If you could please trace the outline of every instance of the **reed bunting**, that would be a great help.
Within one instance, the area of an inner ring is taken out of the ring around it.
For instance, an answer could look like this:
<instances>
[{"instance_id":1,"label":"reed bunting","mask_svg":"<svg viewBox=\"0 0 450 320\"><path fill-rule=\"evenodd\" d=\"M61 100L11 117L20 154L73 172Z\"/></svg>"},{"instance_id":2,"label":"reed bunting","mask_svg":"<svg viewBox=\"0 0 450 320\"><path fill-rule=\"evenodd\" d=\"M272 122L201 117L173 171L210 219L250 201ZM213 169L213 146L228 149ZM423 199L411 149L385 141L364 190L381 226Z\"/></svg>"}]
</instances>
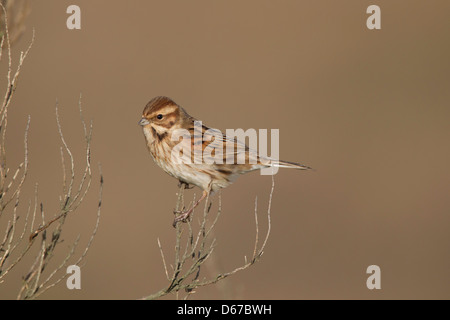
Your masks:
<instances>
[{"instance_id":1,"label":"reed bunting","mask_svg":"<svg viewBox=\"0 0 450 320\"><path fill-rule=\"evenodd\" d=\"M311 169L309 167L296 163L274 159L269 157L263 156L240 141L225 136L219 131L199 124L200 122L191 116L181 107L168 97L160 96L152 99L144 108L142 117L139 123L142 127L148 149L155 163L167 173L177 179L187 187L191 184L203 189L203 195L194 203L190 209L177 212L173 223L174 227L180 221L184 222L189 218L195 207L210 194L228 186L240 175L252 171L265 168L276 167L303 169Z\"/></svg>"}]
</instances>

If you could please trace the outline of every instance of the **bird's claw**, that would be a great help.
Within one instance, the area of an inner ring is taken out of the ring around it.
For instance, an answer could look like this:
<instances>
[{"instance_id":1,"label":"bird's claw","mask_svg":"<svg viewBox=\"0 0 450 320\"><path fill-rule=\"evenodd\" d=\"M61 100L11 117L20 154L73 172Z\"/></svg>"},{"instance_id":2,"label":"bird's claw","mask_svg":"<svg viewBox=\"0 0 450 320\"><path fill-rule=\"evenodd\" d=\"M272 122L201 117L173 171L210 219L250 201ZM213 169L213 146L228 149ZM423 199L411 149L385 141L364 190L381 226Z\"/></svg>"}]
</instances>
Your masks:
<instances>
[{"instance_id":1,"label":"bird's claw","mask_svg":"<svg viewBox=\"0 0 450 320\"><path fill-rule=\"evenodd\" d=\"M186 211L177 211L177 215L178 214L174 219L173 224L174 229L179 221L184 223L188 222L190 217L193 210L190 210Z\"/></svg>"}]
</instances>

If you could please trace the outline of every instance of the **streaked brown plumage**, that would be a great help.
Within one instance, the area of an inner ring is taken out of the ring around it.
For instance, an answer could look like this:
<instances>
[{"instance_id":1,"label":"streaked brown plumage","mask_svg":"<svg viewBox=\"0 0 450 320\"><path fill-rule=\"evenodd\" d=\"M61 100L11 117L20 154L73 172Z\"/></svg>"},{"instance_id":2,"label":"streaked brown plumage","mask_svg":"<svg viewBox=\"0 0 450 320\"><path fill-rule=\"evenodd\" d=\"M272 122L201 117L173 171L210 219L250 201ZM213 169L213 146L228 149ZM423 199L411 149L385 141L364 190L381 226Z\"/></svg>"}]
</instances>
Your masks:
<instances>
[{"instance_id":1,"label":"streaked brown plumage","mask_svg":"<svg viewBox=\"0 0 450 320\"><path fill-rule=\"evenodd\" d=\"M191 116L181 107L168 97L160 96L152 99L144 108L142 118L138 123L142 126L147 146L154 161L167 173L187 185L191 184L197 186L203 190L203 196L189 209L180 213L174 220L174 227L178 221L186 221L196 206L208 195L228 186L240 175L255 170L270 167L283 167L301 169L310 169L309 167L295 163L278 160L260 156L258 153L236 139L231 140L221 134L215 135L213 130L205 126L194 126L196 119ZM188 147L192 154L187 155L179 153L183 159L192 161L173 161L172 152L177 145ZM204 149L218 151L217 155L211 151L209 159L206 155L199 164L195 162L196 154L207 155ZM176 129L185 129L180 144L180 139L171 140L173 133L181 131ZM239 154L246 158L244 163L238 165L237 158ZM233 152L226 149L226 143L233 143ZM223 164L213 160L223 157Z\"/></svg>"}]
</instances>

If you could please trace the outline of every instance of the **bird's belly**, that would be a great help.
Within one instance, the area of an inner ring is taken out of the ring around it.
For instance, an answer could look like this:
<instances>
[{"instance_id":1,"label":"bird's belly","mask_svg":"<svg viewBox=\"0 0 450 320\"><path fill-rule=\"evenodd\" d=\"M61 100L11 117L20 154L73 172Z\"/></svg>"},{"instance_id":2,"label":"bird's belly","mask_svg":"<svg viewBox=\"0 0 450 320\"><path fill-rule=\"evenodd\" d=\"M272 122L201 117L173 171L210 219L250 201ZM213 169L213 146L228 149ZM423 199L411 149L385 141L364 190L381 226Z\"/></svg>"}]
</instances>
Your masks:
<instances>
[{"instance_id":1,"label":"bird's belly","mask_svg":"<svg viewBox=\"0 0 450 320\"><path fill-rule=\"evenodd\" d=\"M182 161L169 161L171 158L170 149L169 147L156 144L149 144L149 150L154 162L168 174L173 177L186 183L194 185L204 190L209 190L215 192L230 185L238 175L230 170L226 170L231 174L223 174L212 165L203 163L199 164L191 163L186 163Z\"/></svg>"},{"instance_id":2,"label":"bird's belly","mask_svg":"<svg viewBox=\"0 0 450 320\"><path fill-rule=\"evenodd\" d=\"M163 169L166 173L175 178L182 181L199 187L204 190L208 190L210 186L212 178L211 175L201 168L201 165L181 163L177 163L170 161L166 161L162 159L170 157L168 154L167 157L159 157L155 155L151 152L153 159L158 166Z\"/></svg>"},{"instance_id":3,"label":"bird's belly","mask_svg":"<svg viewBox=\"0 0 450 320\"><path fill-rule=\"evenodd\" d=\"M209 190L212 178L208 173L198 169L199 168L192 167L196 165L181 164L181 169L178 173L177 178L189 184L195 185L204 190Z\"/></svg>"}]
</instances>

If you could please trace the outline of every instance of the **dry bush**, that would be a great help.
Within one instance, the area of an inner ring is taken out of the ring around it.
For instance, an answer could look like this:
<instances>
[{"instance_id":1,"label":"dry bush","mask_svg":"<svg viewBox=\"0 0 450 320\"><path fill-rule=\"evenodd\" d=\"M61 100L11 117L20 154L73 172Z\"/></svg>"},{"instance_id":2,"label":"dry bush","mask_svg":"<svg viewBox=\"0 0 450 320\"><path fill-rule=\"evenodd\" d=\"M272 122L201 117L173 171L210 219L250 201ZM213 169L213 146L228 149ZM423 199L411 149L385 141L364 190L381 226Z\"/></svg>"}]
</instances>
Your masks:
<instances>
[{"instance_id":1,"label":"dry bush","mask_svg":"<svg viewBox=\"0 0 450 320\"><path fill-rule=\"evenodd\" d=\"M160 251L166 277L169 283L167 287L157 292L142 298L149 300L157 299L170 294L175 294L176 298L188 299L198 288L215 284L224 279L250 267L259 261L264 252L271 230L271 206L274 189L274 177L272 174L272 185L269 198L267 214L268 227L262 243L260 246L257 201L257 197L255 200L255 207L254 211L256 228L256 233L253 253L250 261L244 256L244 264L227 272L220 272L217 270L211 270L216 275L208 278L201 276L201 270L203 265L212 254L216 246L216 240L214 237L214 229L221 213L221 199L219 194L219 206L215 216L211 219L207 218L210 213L211 205L207 197L203 213L198 226L194 226L193 222L189 221L186 223L177 223L175 231L175 254L171 266L171 271L169 272L164 252L161 244L158 238L158 244ZM178 211L184 207L184 190L186 186L180 182L180 187L175 211ZM180 296L180 292L182 295L184 291L184 296Z\"/></svg>"},{"instance_id":2,"label":"dry bush","mask_svg":"<svg viewBox=\"0 0 450 320\"><path fill-rule=\"evenodd\" d=\"M75 260L74 254L80 237L75 240L65 258L54 267L49 267L49 263L54 256L57 247L62 241L61 237L67 217L75 212L84 200L90 188L92 180L91 155L92 121L88 127L82 117L81 108L81 95L79 102L79 107L86 148L84 169L79 173L75 172L74 157L64 137L58 112L58 106L56 106L56 118L58 130L62 145L61 150L61 158L63 169L63 194L59 198L60 208L51 218L45 212L43 202L39 201L37 183L35 187L34 199L27 201L22 198L22 193L25 187L29 167L28 148L28 139L30 123L29 116L24 135L24 160L15 170L11 170L7 162L6 139L7 135L8 111L16 89L21 69L34 41L34 30L32 39L28 48L25 52L21 52L17 67L13 73L12 66L11 41L8 26L7 11L1 2L3 29L4 35L1 39L0 48L0 62L5 51L8 67L6 71L7 84L3 101L0 108L0 231L0 277L0 289L2 283L15 267L20 263L25 263L25 257L34 257L27 273L23 276L22 285L18 293L17 299L34 299L63 280L67 275L64 268L71 264L79 265L86 256L90 248L99 226L103 181L100 169L100 178L99 201L97 209L97 220L90 238L81 255ZM76 177L81 181L75 184ZM24 222L18 223L20 217Z\"/></svg>"}]
</instances>

